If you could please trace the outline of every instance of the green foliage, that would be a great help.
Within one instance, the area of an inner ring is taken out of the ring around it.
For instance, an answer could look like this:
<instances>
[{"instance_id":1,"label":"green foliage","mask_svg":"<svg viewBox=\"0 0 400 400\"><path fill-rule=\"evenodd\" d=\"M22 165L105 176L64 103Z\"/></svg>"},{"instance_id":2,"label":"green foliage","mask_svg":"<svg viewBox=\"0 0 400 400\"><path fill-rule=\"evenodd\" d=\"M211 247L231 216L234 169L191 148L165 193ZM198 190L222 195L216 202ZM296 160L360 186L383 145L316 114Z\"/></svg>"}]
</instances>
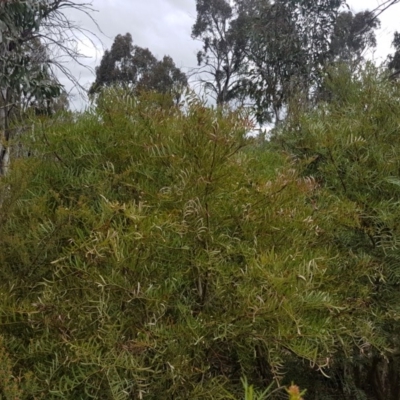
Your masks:
<instances>
[{"instance_id":1,"label":"green foliage","mask_svg":"<svg viewBox=\"0 0 400 400\"><path fill-rule=\"evenodd\" d=\"M248 384L247 380L245 377L242 381L243 386L245 393L244 400L265 400L269 398L274 392L275 391L271 390L273 386L272 382L264 391L260 392L255 391L253 386Z\"/></svg>"},{"instance_id":2,"label":"green foliage","mask_svg":"<svg viewBox=\"0 0 400 400\"><path fill-rule=\"evenodd\" d=\"M39 121L25 142L34 156L13 162L10 174L0 181L1 212L0 217L0 330L4 351L12 358L12 377L29 377L27 397L59 398L150 399L226 399L243 397L242 376L246 376L254 386L254 395L273 399L283 395L281 388L292 380L313 392L312 384L318 383L345 358L375 355L394 347L388 329L394 329L396 296L390 299L397 275L389 279L387 264L367 249L368 236L360 233L369 219L362 217L358 203L342 191L332 191L333 182L322 184L320 175L305 162L299 163L276 153L269 153L258 141L246 138L248 116L222 108L213 109L188 96L183 107L163 107L162 97L147 95L133 97L115 89L104 92L96 108L81 115L66 114L48 121ZM394 266L397 256L382 238L380 255L390 254ZM391 222L376 211L375 216L392 227ZM382 187L396 190L397 185L385 181ZM376 119L380 104L370 103Z\"/></svg>"},{"instance_id":3,"label":"green foliage","mask_svg":"<svg viewBox=\"0 0 400 400\"><path fill-rule=\"evenodd\" d=\"M400 217L398 199L400 161L398 155L400 147L399 134L399 117L400 113L399 86L387 80L374 66L368 64L353 75L347 65L330 71L327 85L331 94L329 103L322 103L310 112L293 113L288 125L274 138L277 143L296 158L298 167L304 176L313 176L318 184L334 201L337 213L330 214L334 228L327 233L343 255L347 253L348 259L342 261L341 276L348 284L348 300L352 307L370 309L370 318L361 323L374 330L381 343L385 342L390 353L376 351L373 346L357 347L350 353L337 358L336 385L346 393L347 398L366 398L365 393L380 399L397 398L399 392L398 381L398 333L400 328L397 315L400 302L398 286L400 267L398 249L400 234L398 222ZM359 303L353 296L357 287L366 289L371 283L373 289ZM321 200L316 198L316 204L321 204Z\"/></svg>"},{"instance_id":4,"label":"green foliage","mask_svg":"<svg viewBox=\"0 0 400 400\"><path fill-rule=\"evenodd\" d=\"M62 2L51 2L44 0L36 1L29 0L27 1L5 1L0 3L0 86L3 90L6 88L12 91L12 102L16 101L15 96L28 93L38 100L60 96L60 85L50 79L49 63L46 57L34 57L32 49L28 44L32 42L36 52L40 45L37 45L39 28L52 12L62 5Z\"/></svg>"},{"instance_id":5,"label":"green foliage","mask_svg":"<svg viewBox=\"0 0 400 400\"><path fill-rule=\"evenodd\" d=\"M398 76L400 72L400 33L396 31L394 34L394 37L392 42L392 46L395 50L394 54L388 56L388 67L392 72L392 77L398 77Z\"/></svg>"},{"instance_id":6,"label":"green foliage","mask_svg":"<svg viewBox=\"0 0 400 400\"><path fill-rule=\"evenodd\" d=\"M131 34L128 33L124 35L117 35L110 50L106 51L99 65L96 69L96 79L88 93L92 95L101 92L102 88L114 85L129 89L134 93L138 93L144 91L153 91L158 93L169 94L173 96L179 101L182 91L188 84L186 75L176 66L171 57L166 56L159 62L149 49L133 45Z\"/></svg>"},{"instance_id":7,"label":"green foliage","mask_svg":"<svg viewBox=\"0 0 400 400\"><path fill-rule=\"evenodd\" d=\"M313 95L318 93L325 67L338 60L358 65L362 60L362 54L367 48L376 46L374 30L379 26L379 20L369 11L360 12L354 15L350 12L343 12L344 1L340 0L291 1L283 0L276 1L240 0L231 1L223 0L196 0L197 19L192 29L192 37L202 42L202 50L198 52L199 72L203 72L199 80L215 99L217 104L223 104L234 101L249 105L249 99L255 111L255 115L259 123L272 122L278 124L283 118L289 102L299 91L313 100L319 97Z\"/></svg>"},{"instance_id":8,"label":"green foliage","mask_svg":"<svg viewBox=\"0 0 400 400\"><path fill-rule=\"evenodd\" d=\"M339 60L342 62L352 62L357 65L363 57L363 52L369 48L376 47L376 38L374 29L376 29L381 25L379 19L371 17L371 13L367 11L358 12L357 14L347 11L339 14L336 20L332 36L331 35L330 52L333 59Z\"/></svg>"},{"instance_id":9,"label":"green foliage","mask_svg":"<svg viewBox=\"0 0 400 400\"><path fill-rule=\"evenodd\" d=\"M272 121L278 124L283 118L289 102L301 92L304 96L304 100L318 100L318 89L321 85L326 67L336 61L347 62L358 66L363 59L362 54L365 50L376 45L374 29L379 28L379 21L368 10L354 14L342 10L346 2L341 0L295 1L280 0L272 2L254 2L242 1L247 5L249 18L247 56L250 67L248 72L246 93L254 101L257 119L261 122Z\"/></svg>"},{"instance_id":10,"label":"green foliage","mask_svg":"<svg viewBox=\"0 0 400 400\"><path fill-rule=\"evenodd\" d=\"M192 38L201 41L203 45L197 56L199 72L203 77L199 79L209 93L215 100L217 104L222 105L234 100L241 100L243 74L247 68L246 54L247 32L247 18L244 13L240 12L237 2L232 2L225 0L196 0L197 17L192 29Z\"/></svg>"}]
</instances>

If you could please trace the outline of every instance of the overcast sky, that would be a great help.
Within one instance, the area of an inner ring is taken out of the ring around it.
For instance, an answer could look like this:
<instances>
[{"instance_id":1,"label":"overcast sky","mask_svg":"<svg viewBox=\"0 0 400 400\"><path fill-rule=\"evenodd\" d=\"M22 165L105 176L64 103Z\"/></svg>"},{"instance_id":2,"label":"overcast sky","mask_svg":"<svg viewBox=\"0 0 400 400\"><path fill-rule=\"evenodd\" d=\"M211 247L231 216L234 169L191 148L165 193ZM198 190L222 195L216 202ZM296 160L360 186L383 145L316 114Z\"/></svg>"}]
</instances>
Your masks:
<instances>
[{"instance_id":1,"label":"overcast sky","mask_svg":"<svg viewBox=\"0 0 400 400\"><path fill-rule=\"evenodd\" d=\"M136 45L149 48L152 53L159 59L166 54L173 58L177 66L186 71L189 67L196 67L196 53L201 48L201 44L191 39L191 28L196 17L195 0L93 0L93 7L97 12L90 13L97 22L103 33L100 33L93 23L81 13L74 12L70 13L72 18L82 26L97 34L103 43L97 43L97 49L85 38L80 45L81 51L90 57L84 62L93 68L99 64L104 49L110 48L116 35L130 32ZM392 52L391 45L394 31L400 30L400 3L385 11L380 17L381 27L377 32L378 46L373 56L376 61L381 62ZM366 9L374 9L384 2L384 0L348 0L348 4L354 12ZM75 76L79 78L82 85L89 86L94 80L93 73L77 65L69 65ZM73 108L81 108L84 103L82 99L75 98L71 104ZM69 87L68 83L62 79L62 83Z\"/></svg>"}]
</instances>

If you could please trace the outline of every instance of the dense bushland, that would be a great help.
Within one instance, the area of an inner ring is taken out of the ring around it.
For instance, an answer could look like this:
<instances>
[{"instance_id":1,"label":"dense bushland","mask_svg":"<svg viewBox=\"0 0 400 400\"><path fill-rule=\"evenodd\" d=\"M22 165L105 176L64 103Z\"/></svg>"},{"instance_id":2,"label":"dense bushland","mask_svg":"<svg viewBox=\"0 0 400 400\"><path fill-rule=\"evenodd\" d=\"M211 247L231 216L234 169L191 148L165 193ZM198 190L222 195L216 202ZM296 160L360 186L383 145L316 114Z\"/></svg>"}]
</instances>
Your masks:
<instances>
[{"instance_id":1,"label":"dense bushland","mask_svg":"<svg viewBox=\"0 0 400 400\"><path fill-rule=\"evenodd\" d=\"M338 209L347 203L347 212L336 212L336 222L326 234L330 235L341 259L341 276L348 286L348 309L368 310L369 315L362 323L359 319L358 324L370 326L379 342L368 340L362 344L355 340L353 351L338 357L330 374L334 378L323 383L329 385L334 393L341 393L342 398L400 399L399 375L399 312L400 256L398 248L400 235L399 225L400 165L400 88L397 82L389 81L372 65L368 64L352 75L346 66L331 70L326 85L329 103L322 103L312 112L297 111L295 107L285 127L276 134L273 140L278 149L283 149L296 158L299 173L304 176L313 176L327 195L336 199ZM364 288L365 294L357 299L356 293ZM319 213L324 208L323 203L318 200Z\"/></svg>"},{"instance_id":2,"label":"dense bushland","mask_svg":"<svg viewBox=\"0 0 400 400\"><path fill-rule=\"evenodd\" d=\"M69 114L37 122L24 143L32 157L14 160L10 174L0 180L1 213L0 218L0 393L3 398L192 399L242 399L242 376L261 391L270 386L270 398L288 395L274 388L294 381L307 389L309 399L356 398L381 392L396 399L397 369L391 367L397 360L398 257L396 253L398 170L399 91L394 85L382 84L374 71L366 71L356 79L341 73L332 86L332 102L307 112L296 113L271 144L247 138L248 116L225 109L211 109L191 97L180 108L151 95L134 98L112 91L101 96L95 109L79 115Z\"/></svg>"}]
</instances>

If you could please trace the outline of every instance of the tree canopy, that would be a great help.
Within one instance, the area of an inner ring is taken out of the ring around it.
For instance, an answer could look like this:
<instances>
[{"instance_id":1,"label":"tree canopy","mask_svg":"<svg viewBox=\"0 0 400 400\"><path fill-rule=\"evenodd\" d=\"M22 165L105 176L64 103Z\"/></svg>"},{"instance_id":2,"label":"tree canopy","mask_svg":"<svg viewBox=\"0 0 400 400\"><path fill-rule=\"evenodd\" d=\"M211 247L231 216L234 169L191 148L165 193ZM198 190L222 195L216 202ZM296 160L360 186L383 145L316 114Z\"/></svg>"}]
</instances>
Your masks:
<instances>
[{"instance_id":1,"label":"tree canopy","mask_svg":"<svg viewBox=\"0 0 400 400\"><path fill-rule=\"evenodd\" d=\"M330 51L334 61L349 62L358 65L361 60L365 50L376 47L376 36L374 30L380 27L380 23L379 19L371 19L370 11L366 10L355 14L349 11L340 13L337 18L331 38Z\"/></svg>"},{"instance_id":2,"label":"tree canopy","mask_svg":"<svg viewBox=\"0 0 400 400\"><path fill-rule=\"evenodd\" d=\"M391 72L391 76L393 77L397 77L400 73L400 33L395 31L394 36L392 43L392 47L395 49L394 54L388 56L388 67Z\"/></svg>"},{"instance_id":3,"label":"tree canopy","mask_svg":"<svg viewBox=\"0 0 400 400\"><path fill-rule=\"evenodd\" d=\"M230 2L225 0L197 0L196 4L197 14L197 18L195 23L192 28L192 38L199 40L203 43L203 48L197 53L197 58L199 69L197 73L201 82L214 98L219 106L241 96L241 85L242 75L246 68L246 58L245 47L247 40L247 36L245 30L245 21L244 14L239 14L236 5L232 6Z\"/></svg>"},{"instance_id":4,"label":"tree canopy","mask_svg":"<svg viewBox=\"0 0 400 400\"><path fill-rule=\"evenodd\" d=\"M360 12L354 15L349 11L342 11L344 2L340 0L334 1L321 0L312 2L306 1L291 2L286 0L275 1L241 0L230 2L223 0L197 0L197 18L192 30L192 37L203 42L203 48L198 54L199 80L215 97L218 105L236 100L252 104L259 122L274 121L279 122L290 98L300 92L312 97L321 84L325 67L335 61L359 63L365 50L376 45L374 30L379 26L379 20L368 11Z\"/></svg>"},{"instance_id":5,"label":"tree canopy","mask_svg":"<svg viewBox=\"0 0 400 400\"><path fill-rule=\"evenodd\" d=\"M89 94L94 94L99 92L104 87L114 85L118 85L130 89L134 92L147 91L152 91L171 94L178 99L181 92L187 85L187 77L175 64L171 57L165 55L162 60L158 61L150 51L149 49L133 45L132 35L128 33L124 35L117 35L110 50L106 50L99 65L96 69L96 79L89 90Z\"/></svg>"}]
</instances>

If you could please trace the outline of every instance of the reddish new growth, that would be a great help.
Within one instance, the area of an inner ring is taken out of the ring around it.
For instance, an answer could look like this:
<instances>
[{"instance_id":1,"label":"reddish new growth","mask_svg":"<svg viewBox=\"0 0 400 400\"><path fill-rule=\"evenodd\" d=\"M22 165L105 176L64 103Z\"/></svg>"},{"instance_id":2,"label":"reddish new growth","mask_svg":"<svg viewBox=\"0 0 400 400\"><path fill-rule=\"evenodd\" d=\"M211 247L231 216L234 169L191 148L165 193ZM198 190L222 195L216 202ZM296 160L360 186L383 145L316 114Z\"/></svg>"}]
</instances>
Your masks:
<instances>
[{"instance_id":1,"label":"reddish new growth","mask_svg":"<svg viewBox=\"0 0 400 400\"><path fill-rule=\"evenodd\" d=\"M301 397L302 393L300 393L300 388L296 385L294 385L292 384L287 391L288 391L289 396L289 400L305 400Z\"/></svg>"}]
</instances>

